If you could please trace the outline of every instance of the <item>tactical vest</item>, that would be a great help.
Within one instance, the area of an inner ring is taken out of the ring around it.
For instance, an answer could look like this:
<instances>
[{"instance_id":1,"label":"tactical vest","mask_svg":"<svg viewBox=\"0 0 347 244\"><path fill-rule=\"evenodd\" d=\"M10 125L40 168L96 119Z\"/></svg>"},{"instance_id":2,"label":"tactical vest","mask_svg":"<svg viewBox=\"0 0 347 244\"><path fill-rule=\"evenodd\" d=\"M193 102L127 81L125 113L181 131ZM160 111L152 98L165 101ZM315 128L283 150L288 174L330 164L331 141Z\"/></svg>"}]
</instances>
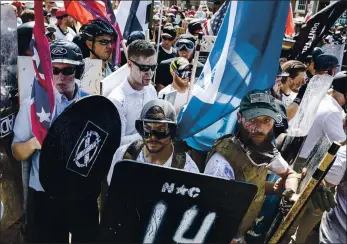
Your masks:
<instances>
[{"instance_id":1,"label":"tactical vest","mask_svg":"<svg viewBox=\"0 0 347 244\"><path fill-rule=\"evenodd\" d=\"M239 228L238 236L244 236L245 232L251 228L254 221L258 216L260 212L265 196L265 183L268 171L266 165L269 163L255 164L256 161L250 157L250 152L246 151L242 146L238 139L232 135L227 135L217 140L212 149L209 153L207 157L207 163L214 153L218 152L228 161L232 168L234 172L235 180L247 182L257 185L258 189L255 197L242 221Z\"/></svg>"},{"instance_id":2,"label":"tactical vest","mask_svg":"<svg viewBox=\"0 0 347 244\"><path fill-rule=\"evenodd\" d=\"M179 146L174 145L174 149L171 166L173 168L180 169L184 169L184 167L186 163L186 154L183 148ZM134 142L129 146L124 154L123 159L134 160L136 161L144 145L144 144L143 140L138 140Z\"/></svg>"}]
</instances>

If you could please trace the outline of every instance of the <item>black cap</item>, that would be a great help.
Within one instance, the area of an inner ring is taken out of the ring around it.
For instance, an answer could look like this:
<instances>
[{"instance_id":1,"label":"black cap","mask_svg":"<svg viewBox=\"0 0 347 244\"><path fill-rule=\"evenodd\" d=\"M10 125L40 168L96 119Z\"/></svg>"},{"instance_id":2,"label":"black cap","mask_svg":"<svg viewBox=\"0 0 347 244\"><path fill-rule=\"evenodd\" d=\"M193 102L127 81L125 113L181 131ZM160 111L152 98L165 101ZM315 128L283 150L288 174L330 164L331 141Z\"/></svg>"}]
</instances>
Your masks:
<instances>
[{"instance_id":1,"label":"black cap","mask_svg":"<svg viewBox=\"0 0 347 244\"><path fill-rule=\"evenodd\" d=\"M326 71L331 70L336 67L340 65L338 65L338 60L335 56L327 54L320 54L322 55L318 55L315 61L314 65L314 69L317 71Z\"/></svg>"},{"instance_id":2,"label":"black cap","mask_svg":"<svg viewBox=\"0 0 347 244\"><path fill-rule=\"evenodd\" d=\"M188 25L188 30L190 33L194 33L197 30L202 29L202 27L201 20L195 20L191 21Z\"/></svg>"},{"instance_id":3,"label":"black cap","mask_svg":"<svg viewBox=\"0 0 347 244\"><path fill-rule=\"evenodd\" d=\"M337 73L334 78L332 84L332 88L336 91L341 93L347 95L347 78L346 71L342 71L338 73Z\"/></svg>"},{"instance_id":4,"label":"black cap","mask_svg":"<svg viewBox=\"0 0 347 244\"><path fill-rule=\"evenodd\" d=\"M176 29L170 26L165 26L162 31L162 34L160 35L164 36L162 35L166 36L170 36L172 38L176 38Z\"/></svg>"},{"instance_id":5,"label":"black cap","mask_svg":"<svg viewBox=\"0 0 347 244\"><path fill-rule=\"evenodd\" d=\"M143 32L141 31L135 31L131 32L127 40L126 44L127 46L131 44L133 42L137 40L145 40L145 36Z\"/></svg>"},{"instance_id":6,"label":"black cap","mask_svg":"<svg viewBox=\"0 0 347 244\"><path fill-rule=\"evenodd\" d=\"M196 38L194 36L188 33L186 34L181 34L178 39L179 40L184 39L192 41L194 44L196 40Z\"/></svg>"},{"instance_id":7,"label":"black cap","mask_svg":"<svg viewBox=\"0 0 347 244\"><path fill-rule=\"evenodd\" d=\"M75 43L65 40L57 40L50 43L50 46L52 63L63 63L75 65L82 65L84 64L83 60L83 56L81 50Z\"/></svg>"},{"instance_id":8,"label":"black cap","mask_svg":"<svg viewBox=\"0 0 347 244\"><path fill-rule=\"evenodd\" d=\"M245 96L242 100L240 106L240 110L239 110L243 117L244 117L248 120L256 117L263 116L268 116L274 119L275 120L277 120L277 114L278 112L276 108L276 105L274 97L272 97L268 91L266 91L254 90L245 95Z\"/></svg>"}]
</instances>

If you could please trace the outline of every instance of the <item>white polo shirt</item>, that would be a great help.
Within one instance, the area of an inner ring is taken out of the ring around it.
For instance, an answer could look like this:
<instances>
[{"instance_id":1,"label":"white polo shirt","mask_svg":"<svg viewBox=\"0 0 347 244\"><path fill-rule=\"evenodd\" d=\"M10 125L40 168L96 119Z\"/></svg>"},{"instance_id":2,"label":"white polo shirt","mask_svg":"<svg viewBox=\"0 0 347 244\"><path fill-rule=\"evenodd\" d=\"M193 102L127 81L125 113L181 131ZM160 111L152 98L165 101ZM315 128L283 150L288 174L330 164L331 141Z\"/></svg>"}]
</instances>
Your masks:
<instances>
[{"instance_id":1,"label":"white polo shirt","mask_svg":"<svg viewBox=\"0 0 347 244\"><path fill-rule=\"evenodd\" d=\"M333 97L329 95L325 95L320 104L317 111L315 119L309 132L306 139L301 151L299 157L303 158L307 158L310 154L315 145L321 137L325 134L331 142L335 141L342 142L346 140L346 136L343 127L343 119L342 115L343 109Z\"/></svg>"},{"instance_id":2,"label":"white polo shirt","mask_svg":"<svg viewBox=\"0 0 347 244\"><path fill-rule=\"evenodd\" d=\"M188 87L184 93L182 93L178 92L172 85L172 83L161 90L160 91L158 94L158 98L161 99L163 99L164 95L165 95L172 92L176 91L177 93L175 101L173 105L176 111L186 104L187 103L188 91L189 93Z\"/></svg>"},{"instance_id":3,"label":"white polo shirt","mask_svg":"<svg viewBox=\"0 0 347 244\"><path fill-rule=\"evenodd\" d=\"M281 99L282 103L286 106L288 106L293 103L293 102L297 95L297 93L293 92L292 92L288 95L284 94L286 93L281 92Z\"/></svg>"},{"instance_id":4,"label":"white polo shirt","mask_svg":"<svg viewBox=\"0 0 347 244\"><path fill-rule=\"evenodd\" d=\"M110 185L114 169L115 164L122 160L127 149L130 145L129 143L128 145L124 145L118 148L115 153L112 162L107 178L108 184ZM199 173L199 170L196 164L188 154L186 152L186 163L183 170L189 172L195 173ZM143 149L142 149L136 161L142 163L150 164L151 163L147 162L144 156L144 152ZM171 167L173 155L173 152L167 161L162 167Z\"/></svg>"},{"instance_id":5,"label":"white polo shirt","mask_svg":"<svg viewBox=\"0 0 347 244\"><path fill-rule=\"evenodd\" d=\"M128 144L142 138L137 132L135 126L135 121L140 118L141 113L142 109L147 102L157 99L157 94L154 85L150 84L146 86L140 91L133 89L126 78L123 82L112 91L108 97L113 103L117 107L120 117L122 126L121 131L121 145Z\"/></svg>"}]
</instances>

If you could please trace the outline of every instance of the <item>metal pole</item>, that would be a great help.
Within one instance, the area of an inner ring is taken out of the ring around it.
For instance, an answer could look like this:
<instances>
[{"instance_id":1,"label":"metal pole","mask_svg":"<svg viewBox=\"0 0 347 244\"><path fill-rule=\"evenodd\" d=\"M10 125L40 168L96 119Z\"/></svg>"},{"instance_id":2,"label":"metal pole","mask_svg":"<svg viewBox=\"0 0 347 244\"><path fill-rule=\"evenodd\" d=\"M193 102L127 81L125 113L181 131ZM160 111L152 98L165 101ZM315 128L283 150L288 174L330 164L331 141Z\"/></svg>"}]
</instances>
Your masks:
<instances>
[{"instance_id":1,"label":"metal pole","mask_svg":"<svg viewBox=\"0 0 347 244\"><path fill-rule=\"evenodd\" d=\"M160 19L158 32L157 43L157 59L158 57L159 49L160 41L161 29L162 23L163 7L162 1L161 0L160 9ZM155 87L156 73L155 71L154 77L154 81L152 81L152 82ZM154 32L155 34L155 29Z\"/></svg>"},{"instance_id":2,"label":"metal pole","mask_svg":"<svg viewBox=\"0 0 347 244\"><path fill-rule=\"evenodd\" d=\"M193 63L191 78L189 86L188 94L187 98L187 102L188 104L189 100L193 84L195 83L195 77L196 71L198 60L199 55L201 46L201 42L203 35L203 34L201 31L198 36L197 42L196 45L195 53Z\"/></svg>"}]
</instances>

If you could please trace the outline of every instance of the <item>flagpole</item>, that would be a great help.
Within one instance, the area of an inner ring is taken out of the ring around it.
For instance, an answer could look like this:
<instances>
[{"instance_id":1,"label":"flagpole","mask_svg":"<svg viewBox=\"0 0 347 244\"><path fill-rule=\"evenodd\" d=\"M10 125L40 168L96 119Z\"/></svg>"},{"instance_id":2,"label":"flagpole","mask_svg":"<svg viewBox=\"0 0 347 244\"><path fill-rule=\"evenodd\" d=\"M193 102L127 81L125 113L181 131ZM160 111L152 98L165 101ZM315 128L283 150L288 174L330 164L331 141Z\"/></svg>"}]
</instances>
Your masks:
<instances>
[{"instance_id":1,"label":"flagpole","mask_svg":"<svg viewBox=\"0 0 347 244\"><path fill-rule=\"evenodd\" d=\"M158 32L157 43L157 57L158 59L159 48L160 42L160 38L161 30L162 22L163 6L162 2L161 0L160 9L160 19ZM156 73L155 71L154 77L154 81L153 82L155 87ZM155 34L155 30L154 28L154 32Z\"/></svg>"},{"instance_id":2,"label":"flagpole","mask_svg":"<svg viewBox=\"0 0 347 244\"><path fill-rule=\"evenodd\" d=\"M203 35L203 34L201 31L198 36L195 52L193 63L192 71L191 76L189 87L187 99L187 104L189 101L189 100L193 84L195 83L195 79L196 69L197 68L199 53L200 55L201 42Z\"/></svg>"}]
</instances>

